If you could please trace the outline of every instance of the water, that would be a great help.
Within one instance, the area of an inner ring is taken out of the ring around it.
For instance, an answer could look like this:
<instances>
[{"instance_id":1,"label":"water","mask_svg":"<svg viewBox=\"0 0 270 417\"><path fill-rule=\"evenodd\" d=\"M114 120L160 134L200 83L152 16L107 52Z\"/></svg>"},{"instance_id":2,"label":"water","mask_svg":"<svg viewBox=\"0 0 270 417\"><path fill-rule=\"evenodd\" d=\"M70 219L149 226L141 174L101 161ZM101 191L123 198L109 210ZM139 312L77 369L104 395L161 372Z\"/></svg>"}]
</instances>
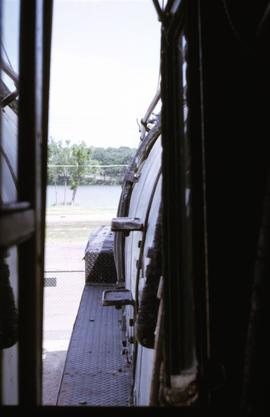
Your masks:
<instances>
[{"instance_id":1,"label":"water","mask_svg":"<svg viewBox=\"0 0 270 417\"><path fill-rule=\"evenodd\" d=\"M89 185L87 186L80 186L77 191L75 200L75 204L82 207L96 209L98 208L113 209L117 208L121 192L121 186L117 185ZM64 200L64 186L47 186L47 207L53 206L57 201L57 204L63 204ZM72 191L66 186L66 202L68 205L71 201L72 195Z\"/></svg>"}]
</instances>

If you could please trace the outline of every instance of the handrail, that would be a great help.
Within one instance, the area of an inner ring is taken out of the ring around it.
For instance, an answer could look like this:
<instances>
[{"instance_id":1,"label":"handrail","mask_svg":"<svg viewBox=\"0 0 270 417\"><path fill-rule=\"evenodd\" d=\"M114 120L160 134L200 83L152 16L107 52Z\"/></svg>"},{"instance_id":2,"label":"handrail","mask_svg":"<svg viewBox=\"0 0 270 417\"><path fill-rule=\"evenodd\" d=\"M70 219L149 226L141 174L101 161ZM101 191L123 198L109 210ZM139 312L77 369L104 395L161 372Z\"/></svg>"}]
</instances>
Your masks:
<instances>
[{"instance_id":1,"label":"handrail","mask_svg":"<svg viewBox=\"0 0 270 417\"><path fill-rule=\"evenodd\" d=\"M14 82L17 87L18 83L18 76L12 68L2 59L0 66L1 70L5 72Z\"/></svg>"},{"instance_id":2,"label":"handrail","mask_svg":"<svg viewBox=\"0 0 270 417\"><path fill-rule=\"evenodd\" d=\"M146 132L148 131L147 124L147 123L157 104L160 99L160 89L158 89L146 112L144 117L142 118L140 122L141 124L140 130L141 136L140 134L140 139L143 140Z\"/></svg>"}]
</instances>

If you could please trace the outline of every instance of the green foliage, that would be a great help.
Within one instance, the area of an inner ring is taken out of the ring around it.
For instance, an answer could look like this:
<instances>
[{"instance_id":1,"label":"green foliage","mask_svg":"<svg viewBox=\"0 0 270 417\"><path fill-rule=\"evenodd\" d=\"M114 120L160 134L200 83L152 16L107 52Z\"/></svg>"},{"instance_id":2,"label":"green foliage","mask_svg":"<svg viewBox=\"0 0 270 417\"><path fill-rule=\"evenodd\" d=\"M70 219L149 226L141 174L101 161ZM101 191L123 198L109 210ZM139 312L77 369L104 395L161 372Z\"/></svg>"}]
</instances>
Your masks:
<instances>
[{"instance_id":1,"label":"green foliage","mask_svg":"<svg viewBox=\"0 0 270 417\"><path fill-rule=\"evenodd\" d=\"M61 142L50 137L48 148L48 184L61 185L68 185L73 192L72 202L74 202L76 191L79 185L94 184L121 184L128 165L130 164L135 154L136 150L124 146L117 148L110 147L106 148L96 147L89 147L83 142L71 145L70 141Z\"/></svg>"},{"instance_id":2,"label":"green foliage","mask_svg":"<svg viewBox=\"0 0 270 417\"><path fill-rule=\"evenodd\" d=\"M72 199L72 203L74 203L77 189L80 184L83 177L87 171L87 164L89 164L91 156L91 149L83 142L79 144L72 144L71 149L70 160L72 165L75 165L70 171L71 182L70 187L73 192Z\"/></svg>"},{"instance_id":3,"label":"green foliage","mask_svg":"<svg viewBox=\"0 0 270 417\"><path fill-rule=\"evenodd\" d=\"M107 184L109 179L111 179L111 183L121 184L126 171L126 166L130 164L135 154L136 149L122 146L123 147L115 148L111 147L105 148L97 147L93 148L93 152L92 156L101 163L99 165L124 165L125 167L121 166L116 166L103 168L101 172L104 176L104 180Z\"/></svg>"},{"instance_id":4,"label":"green foliage","mask_svg":"<svg viewBox=\"0 0 270 417\"><path fill-rule=\"evenodd\" d=\"M59 183L59 179L62 178L62 180L67 181L68 177L68 172L67 167L63 166L70 164L71 158L71 152L70 141L66 140L64 145L61 141L55 141L54 139L50 139L48 147L48 183L52 182L53 184Z\"/></svg>"},{"instance_id":5,"label":"green foliage","mask_svg":"<svg viewBox=\"0 0 270 417\"><path fill-rule=\"evenodd\" d=\"M100 148L102 147L93 148L93 158L97 160L103 165L108 165L112 164L119 165L129 165L134 155L136 150L132 148L121 146L123 147L115 148L110 147L106 148Z\"/></svg>"},{"instance_id":6,"label":"green foliage","mask_svg":"<svg viewBox=\"0 0 270 417\"><path fill-rule=\"evenodd\" d=\"M91 153L91 149L87 147L85 143L83 142L80 144L75 144L71 146L70 160L70 164L75 166L70 170L71 182L71 187L69 187L73 190L76 189L79 184L82 177L86 174L87 170L87 169L86 165L90 163Z\"/></svg>"},{"instance_id":7,"label":"green foliage","mask_svg":"<svg viewBox=\"0 0 270 417\"><path fill-rule=\"evenodd\" d=\"M58 172L55 168L50 166L59 165L60 163L60 142L56 142L54 139L50 139L49 145L48 148L48 183L51 184L56 184L58 177Z\"/></svg>"}]
</instances>

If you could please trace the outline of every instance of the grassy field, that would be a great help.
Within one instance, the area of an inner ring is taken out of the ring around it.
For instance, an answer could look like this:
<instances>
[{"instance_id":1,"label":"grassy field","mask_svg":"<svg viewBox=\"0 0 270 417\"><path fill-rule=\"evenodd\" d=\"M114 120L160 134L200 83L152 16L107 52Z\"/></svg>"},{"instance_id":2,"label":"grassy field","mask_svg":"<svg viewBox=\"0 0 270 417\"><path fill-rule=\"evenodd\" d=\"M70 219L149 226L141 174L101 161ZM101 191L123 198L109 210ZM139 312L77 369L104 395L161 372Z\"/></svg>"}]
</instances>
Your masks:
<instances>
[{"instance_id":1,"label":"grassy field","mask_svg":"<svg viewBox=\"0 0 270 417\"><path fill-rule=\"evenodd\" d=\"M46 216L46 245L69 245L81 243L85 245L91 233L93 232L102 225L109 225L112 218L116 216L115 210L107 209L87 209L78 207L62 206L48 208Z\"/></svg>"}]
</instances>

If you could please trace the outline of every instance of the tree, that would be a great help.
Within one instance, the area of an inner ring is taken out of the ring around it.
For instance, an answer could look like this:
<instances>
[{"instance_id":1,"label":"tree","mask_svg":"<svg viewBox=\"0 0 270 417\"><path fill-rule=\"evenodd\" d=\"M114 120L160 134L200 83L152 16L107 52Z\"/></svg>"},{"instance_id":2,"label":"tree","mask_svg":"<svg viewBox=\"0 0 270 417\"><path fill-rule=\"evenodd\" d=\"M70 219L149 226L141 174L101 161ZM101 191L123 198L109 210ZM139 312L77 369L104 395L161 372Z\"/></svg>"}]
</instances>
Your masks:
<instances>
[{"instance_id":1,"label":"tree","mask_svg":"<svg viewBox=\"0 0 270 417\"><path fill-rule=\"evenodd\" d=\"M67 140L66 139L64 147L61 142L59 142L60 146L60 150L59 155L60 155L59 162L60 167L58 168L59 170L59 176L61 176L64 182L64 199L63 204L66 205L66 191L68 183L69 175L68 169L67 165L69 165L73 162L71 162L71 157L72 153L69 140Z\"/></svg>"},{"instance_id":2,"label":"tree","mask_svg":"<svg viewBox=\"0 0 270 417\"><path fill-rule=\"evenodd\" d=\"M48 184L53 184L55 187L55 204L57 204L57 189L56 185L60 184L64 185L64 199L63 204L66 205L66 192L68 184L73 190L71 203L73 204L75 200L77 189L80 184L109 184L121 184L127 168L135 154L136 150L126 147L113 148L89 147L83 142L72 146L69 141L62 142L50 138L48 148Z\"/></svg>"},{"instance_id":3,"label":"tree","mask_svg":"<svg viewBox=\"0 0 270 417\"><path fill-rule=\"evenodd\" d=\"M56 206L58 202L57 195L57 185L59 174L57 169L56 166L60 164L61 156L61 142L56 142L53 138L49 138L48 149L48 173L47 171L48 177L47 182L50 184L54 184L55 188L55 204Z\"/></svg>"},{"instance_id":4,"label":"tree","mask_svg":"<svg viewBox=\"0 0 270 417\"><path fill-rule=\"evenodd\" d=\"M100 167L100 161L96 160L91 157L89 169L88 167L88 175L85 176L85 180L84 183L87 184L95 184L97 181L98 176L102 173L102 171Z\"/></svg>"},{"instance_id":5,"label":"tree","mask_svg":"<svg viewBox=\"0 0 270 417\"><path fill-rule=\"evenodd\" d=\"M75 144L71 146L71 164L75 166L71 170L70 175L71 179L71 183L70 187L73 192L72 197L71 203L74 204L77 190L80 184L83 177L87 171L87 165L89 164L91 157L91 148L87 147L85 143L81 142L80 144Z\"/></svg>"},{"instance_id":6,"label":"tree","mask_svg":"<svg viewBox=\"0 0 270 417\"><path fill-rule=\"evenodd\" d=\"M121 183L123 179L124 175L126 171L126 166L130 164L135 154L136 149L123 146L117 148L110 147L106 148L97 147L93 149L92 157L100 162L101 165L113 165L110 167L103 168L102 172L104 178L104 182L106 182L106 175L108 180L112 183Z\"/></svg>"}]
</instances>

